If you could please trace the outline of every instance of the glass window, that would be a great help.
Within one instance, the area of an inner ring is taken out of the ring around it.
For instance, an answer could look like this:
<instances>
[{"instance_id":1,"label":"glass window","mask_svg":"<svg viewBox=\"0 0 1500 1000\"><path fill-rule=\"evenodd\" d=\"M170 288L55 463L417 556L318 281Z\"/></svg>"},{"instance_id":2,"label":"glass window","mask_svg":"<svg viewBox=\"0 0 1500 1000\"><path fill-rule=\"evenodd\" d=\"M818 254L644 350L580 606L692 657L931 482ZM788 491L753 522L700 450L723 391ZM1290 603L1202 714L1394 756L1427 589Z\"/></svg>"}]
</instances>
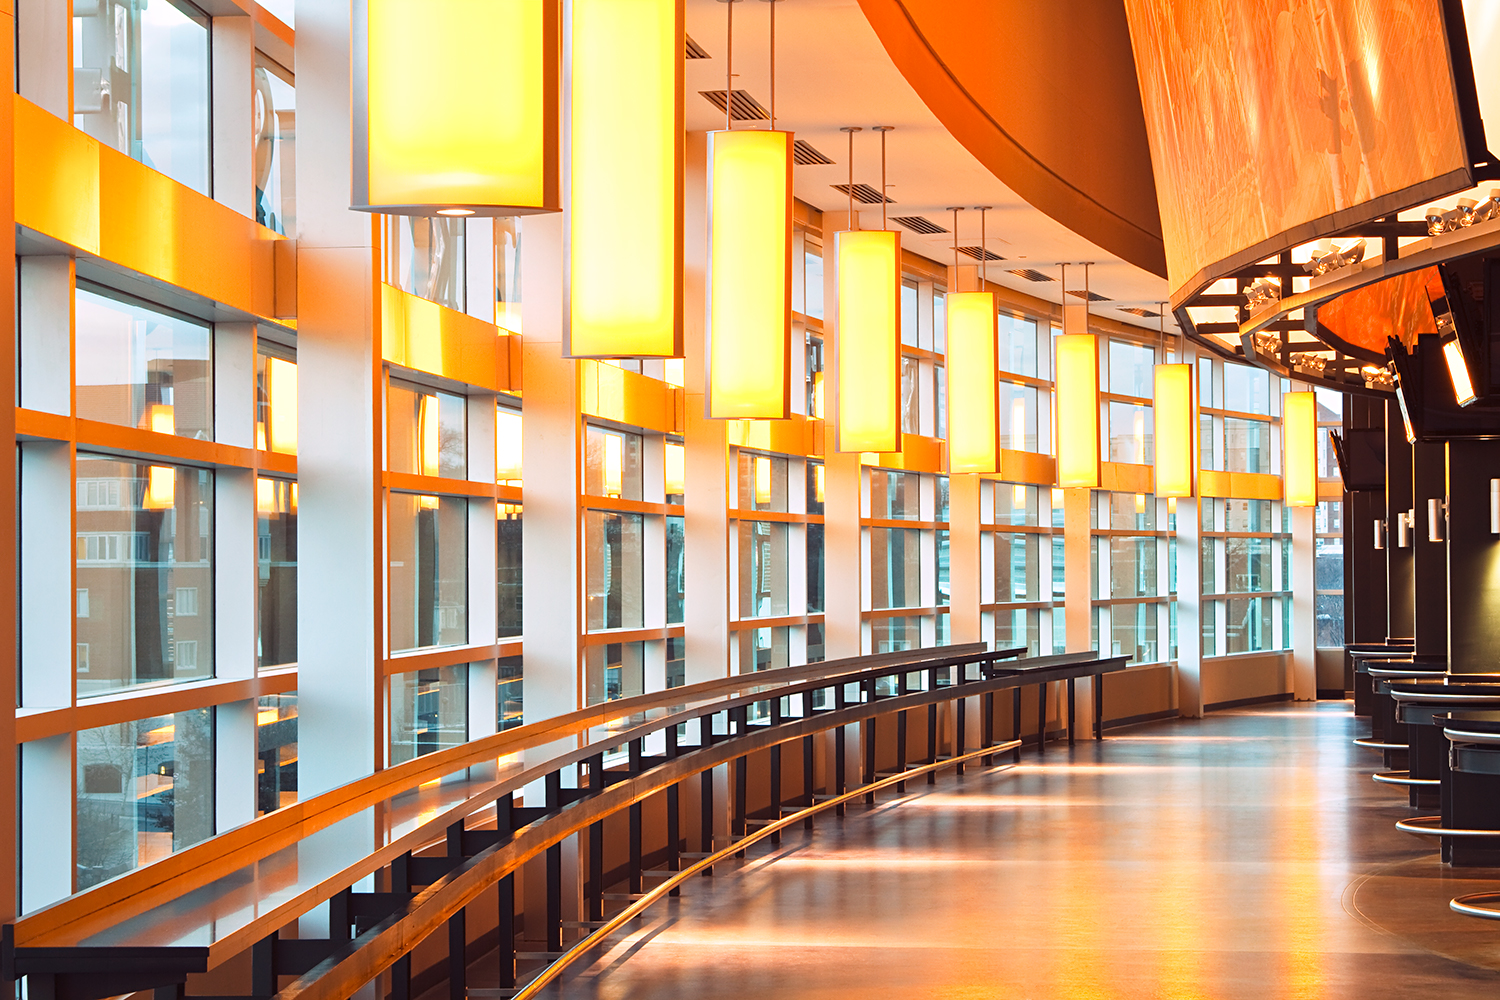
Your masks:
<instances>
[{"instance_id":1,"label":"glass window","mask_svg":"<svg viewBox=\"0 0 1500 1000\"><path fill-rule=\"evenodd\" d=\"M468 664L461 664L397 674L390 678L389 764L397 765L432 752L464 743L468 735Z\"/></svg>"},{"instance_id":2,"label":"glass window","mask_svg":"<svg viewBox=\"0 0 1500 1000\"><path fill-rule=\"evenodd\" d=\"M916 607L921 605L921 576L920 531L916 529L888 528L873 527L868 529L870 538L870 581L872 606L875 610L894 608Z\"/></svg>"},{"instance_id":3,"label":"glass window","mask_svg":"<svg viewBox=\"0 0 1500 1000\"><path fill-rule=\"evenodd\" d=\"M920 520L919 488L920 474L877 469L870 469L870 502L871 518Z\"/></svg>"},{"instance_id":4,"label":"glass window","mask_svg":"<svg viewBox=\"0 0 1500 1000\"><path fill-rule=\"evenodd\" d=\"M400 216L384 216L385 240L384 248L385 282L406 292L461 312L466 308L466 289L465 219L459 218Z\"/></svg>"},{"instance_id":5,"label":"glass window","mask_svg":"<svg viewBox=\"0 0 1500 1000\"><path fill-rule=\"evenodd\" d=\"M213 439L213 395L211 327L198 321L171 315L78 285L75 296L76 349L75 354L76 407L78 417L201 440Z\"/></svg>"},{"instance_id":6,"label":"glass window","mask_svg":"<svg viewBox=\"0 0 1500 1000\"><path fill-rule=\"evenodd\" d=\"M1136 464L1148 464L1154 456L1154 413L1152 407L1112 401L1108 403L1109 461L1114 462Z\"/></svg>"},{"instance_id":7,"label":"glass window","mask_svg":"<svg viewBox=\"0 0 1500 1000\"><path fill-rule=\"evenodd\" d=\"M805 529L806 533L807 609L809 613L822 613L825 609L825 544L824 524L808 524Z\"/></svg>"},{"instance_id":8,"label":"glass window","mask_svg":"<svg viewBox=\"0 0 1500 1000\"><path fill-rule=\"evenodd\" d=\"M1245 653L1273 648L1273 613L1277 602L1270 598L1255 597L1251 598L1232 598L1224 602L1226 621L1226 654Z\"/></svg>"},{"instance_id":9,"label":"glass window","mask_svg":"<svg viewBox=\"0 0 1500 1000\"><path fill-rule=\"evenodd\" d=\"M256 400L255 405L256 447L261 450L295 455L297 451L297 367L294 360L268 355L262 350L256 354Z\"/></svg>"},{"instance_id":10,"label":"glass window","mask_svg":"<svg viewBox=\"0 0 1500 1000\"><path fill-rule=\"evenodd\" d=\"M1042 655L1040 623L1041 612L1035 609L1010 609L997 612L995 616L995 649L1005 649L1023 647L1027 649L1027 655Z\"/></svg>"},{"instance_id":11,"label":"glass window","mask_svg":"<svg viewBox=\"0 0 1500 1000\"><path fill-rule=\"evenodd\" d=\"M519 334L523 332L520 257L522 222L520 218L497 218L492 219L494 244L496 301L494 322L503 329Z\"/></svg>"},{"instance_id":12,"label":"glass window","mask_svg":"<svg viewBox=\"0 0 1500 1000\"><path fill-rule=\"evenodd\" d=\"M1154 392L1154 375L1155 351L1151 347L1113 340L1109 344L1108 356L1109 376L1109 391L1116 394L1152 399Z\"/></svg>"},{"instance_id":13,"label":"glass window","mask_svg":"<svg viewBox=\"0 0 1500 1000\"><path fill-rule=\"evenodd\" d=\"M589 496L636 500L642 499L642 440L641 435L588 424L586 430L585 443L584 492Z\"/></svg>"},{"instance_id":14,"label":"glass window","mask_svg":"<svg viewBox=\"0 0 1500 1000\"><path fill-rule=\"evenodd\" d=\"M826 490L825 469L824 463L810 460L807 464L806 473L806 513L816 515L824 515L824 509Z\"/></svg>"},{"instance_id":15,"label":"glass window","mask_svg":"<svg viewBox=\"0 0 1500 1000\"><path fill-rule=\"evenodd\" d=\"M523 724L523 658L519 656L499 657L498 664L497 716L499 730L503 731Z\"/></svg>"},{"instance_id":16,"label":"glass window","mask_svg":"<svg viewBox=\"0 0 1500 1000\"><path fill-rule=\"evenodd\" d=\"M821 338L809 335L806 339L806 388L807 392L806 411L809 416L820 419L824 418L824 344Z\"/></svg>"},{"instance_id":17,"label":"glass window","mask_svg":"<svg viewBox=\"0 0 1500 1000\"><path fill-rule=\"evenodd\" d=\"M497 504L497 581L498 603L498 638L509 638L521 636L523 627L523 596L522 592L523 568L523 518L521 504Z\"/></svg>"},{"instance_id":18,"label":"glass window","mask_svg":"<svg viewBox=\"0 0 1500 1000\"><path fill-rule=\"evenodd\" d=\"M739 614L742 618L788 615L788 525L781 522L740 520L739 525L738 568Z\"/></svg>"},{"instance_id":19,"label":"glass window","mask_svg":"<svg viewBox=\"0 0 1500 1000\"><path fill-rule=\"evenodd\" d=\"M1234 472L1267 473L1271 472L1271 441L1270 424L1264 421L1227 417L1223 421L1225 437L1225 471Z\"/></svg>"},{"instance_id":20,"label":"glass window","mask_svg":"<svg viewBox=\"0 0 1500 1000\"><path fill-rule=\"evenodd\" d=\"M642 627L643 621L643 519L641 515L589 510L584 513L586 581L586 627L590 630Z\"/></svg>"},{"instance_id":21,"label":"glass window","mask_svg":"<svg viewBox=\"0 0 1500 1000\"><path fill-rule=\"evenodd\" d=\"M255 157L255 213L257 222L283 235L295 236L295 166L296 120L294 79L292 73L257 50L255 54L253 111L253 126Z\"/></svg>"},{"instance_id":22,"label":"glass window","mask_svg":"<svg viewBox=\"0 0 1500 1000\"><path fill-rule=\"evenodd\" d=\"M917 284L903 280L900 295L901 325L901 339L903 344L915 347L919 346L919 297Z\"/></svg>"},{"instance_id":23,"label":"glass window","mask_svg":"<svg viewBox=\"0 0 1500 1000\"><path fill-rule=\"evenodd\" d=\"M946 293L935 289L933 297L934 319L934 352L946 355Z\"/></svg>"},{"instance_id":24,"label":"glass window","mask_svg":"<svg viewBox=\"0 0 1500 1000\"><path fill-rule=\"evenodd\" d=\"M278 479L258 478L257 488L258 643L257 660L259 666L270 666L297 662L297 483Z\"/></svg>"},{"instance_id":25,"label":"glass window","mask_svg":"<svg viewBox=\"0 0 1500 1000\"><path fill-rule=\"evenodd\" d=\"M940 529L935 532L936 538L936 604L940 607L948 607L951 603L950 566L950 530Z\"/></svg>"},{"instance_id":26,"label":"glass window","mask_svg":"<svg viewBox=\"0 0 1500 1000\"><path fill-rule=\"evenodd\" d=\"M497 409L496 460L496 482L508 485L521 485L523 477L522 466L522 416L519 411L500 405Z\"/></svg>"},{"instance_id":27,"label":"glass window","mask_svg":"<svg viewBox=\"0 0 1500 1000\"><path fill-rule=\"evenodd\" d=\"M785 627L743 628L736 633L739 645L738 656L738 672L742 674L789 666L789 629ZM758 716L769 716L768 712L762 714L752 710L752 721Z\"/></svg>"},{"instance_id":28,"label":"glass window","mask_svg":"<svg viewBox=\"0 0 1500 1000\"><path fill-rule=\"evenodd\" d=\"M84 697L138 684L209 677L213 675L213 473L203 469L132 462L79 453L76 466L76 586L90 593L77 623L78 693Z\"/></svg>"},{"instance_id":29,"label":"glass window","mask_svg":"<svg viewBox=\"0 0 1500 1000\"><path fill-rule=\"evenodd\" d=\"M808 249L804 254L804 314L811 318L824 319L824 271L822 255Z\"/></svg>"},{"instance_id":30,"label":"glass window","mask_svg":"<svg viewBox=\"0 0 1500 1000\"><path fill-rule=\"evenodd\" d=\"M666 620L668 624L679 624L685 621L685 519L680 516L669 516L665 518L666 534Z\"/></svg>"},{"instance_id":31,"label":"glass window","mask_svg":"<svg viewBox=\"0 0 1500 1000\"><path fill-rule=\"evenodd\" d=\"M210 131L209 18L182 0L160 0L151 4L110 0L92 0L73 5L73 57L74 125L104 144L203 194L210 195Z\"/></svg>"},{"instance_id":32,"label":"glass window","mask_svg":"<svg viewBox=\"0 0 1500 1000\"><path fill-rule=\"evenodd\" d=\"M785 457L763 455L741 450L738 454L738 510L788 511L788 461Z\"/></svg>"},{"instance_id":33,"label":"glass window","mask_svg":"<svg viewBox=\"0 0 1500 1000\"><path fill-rule=\"evenodd\" d=\"M934 408L936 419L937 436L941 438L947 438L946 369L944 365L939 364L934 366L933 371Z\"/></svg>"},{"instance_id":34,"label":"glass window","mask_svg":"<svg viewBox=\"0 0 1500 1000\"><path fill-rule=\"evenodd\" d=\"M587 705L644 694L644 642L595 644L586 648L585 657Z\"/></svg>"},{"instance_id":35,"label":"glass window","mask_svg":"<svg viewBox=\"0 0 1500 1000\"><path fill-rule=\"evenodd\" d=\"M203 709L79 731L77 735L77 784L76 847L77 886L80 891L207 839L214 834L214 722L212 709Z\"/></svg>"},{"instance_id":36,"label":"glass window","mask_svg":"<svg viewBox=\"0 0 1500 1000\"><path fill-rule=\"evenodd\" d=\"M1038 576L1041 565L1039 555L1047 536L1030 533L1013 533L995 532L993 536L995 548L994 568L995 572L995 599L996 603L1043 601L1051 597L1041 593Z\"/></svg>"},{"instance_id":37,"label":"glass window","mask_svg":"<svg viewBox=\"0 0 1500 1000\"><path fill-rule=\"evenodd\" d=\"M921 424L920 362L917 358L904 356L901 360L901 428L904 434L921 434Z\"/></svg>"},{"instance_id":38,"label":"glass window","mask_svg":"<svg viewBox=\"0 0 1500 1000\"><path fill-rule=\"evenodd\" d=\"M664 442L664 492L667 504L680 505L685 504L685 481L686 449L684 443L668 440Z\"/></svg>"},{"instance_id":39,"label":"glass window","mask_svg":"<svg viewBox=\"0 0 1500 1000\"><path fill-rule=\"evenodd\" d=\"M825 651L825 632L823 623L810 623L807 627L807 663L823 662L826 658ZM819 697L815 694L815 700Z\"/></svg>"},{"instance_id":40,"label":"glass window","mask_svg":"<svg viewBox=\"0 0 1500 1000\"><path fill-rule=\"evenodd\" d=\"M1319 648L1340 648L1345 642L1344 600L1344 550L1342 501L1323 501L1318 504L1315 515L1315 537L1316 643Z\"/></svg>"},{"instance_id":41,"label":"glass window","mask_svg":"<svg viewBox=\"0 0 1500 1000\"><path fill-rule=\"evenodd\" d=\"M894 616L875 619L871 622L872 652L876 654L921 648L922 644L921 635L921 618L910 616Z\"/></svg>"},{"instance_id":42,"label":"glass window","mask_svg":"<svg viewBox=\"0 0 1500 1000\"><path fill-rule=\"evenodd\" d=\"M1040 494L1036 487L1020 484L992 483L994 511L994 523L1002 524L1038 525Z\"/></svg>"},{"instance_id":43,"label":"glass window","mask_svg":"<svg viewBox=\"0 0 1500 1000\"><path fill-rule=\"evenodd\" d=\"M462 479L467 477L466 402L463 397L392 380L387 391L387 428L388 468L391 472Z\"/></svg>"},{"instance_id":44,"label":"glass window","mask_svg":"<svg viewBox=\"0 0 1500 1000\"><path fill-rule=\"evenodd\" d=\"M258 700L257 723L257 787L256 816L274 811L297 801L298 726L297 694L293 693L263 696Z\"/></svg>"},{"instance_id":45,"label":"glass window","mask_svg":"<svg viewBox=\"0 0 1500 1000\"><path fill-rule=\"evenodd\" d=\"M402 493L391 493L388 501L390 646L392 653L426 647L462 644L467 641L467 499Z\"/></svg>"},{"instance_id":46,"label":"glass window","mask_svg":"<svg viewBox=\"0 0 1500 1000\"><path fill-rule=\"evenodd\" d=\"M1039 436L1039 421L1038 390L1033 386L1005 381L1001 381L998 386L1000 441L1002 447L1010 450L1037 452L1043 449L1043 443Z\"/></svg>"},{"instance_id":47,"label":"glass window","mask_svg":"<svg viewBox=\"0 0 1500 1000\"><path fill-rule=\"evenodd\" d=\"M1224 363L1222 367L1223 373L1223 408L1228 410L1265 415L1270 413L1270 386L1269 373L1263 369L1235 363Z\"/></svg>"},{"instance_id":48,"label":"glass window","mask_svg":"<svg viewBox=\"0 0 1500 1000\"><path fill-rule=\"evenodd\" d=\"M1001 371L1039 378L1037 363L1037 326L1034 321L1002 312L998 317L999 331L999 345L998 366Z\"/></svg>"},{"instance_id":49,"label":"glass window","mask_svg":"<svg viewBox=\"0 0 1500 1000\"><path fill-rule=\"evenodd\" d=\"M685 670L685 637L669 637L666 641L666 661L665 680L667 689L686 685Z\"/></svg>"},{"instance_id":50,"label":"glass window","mask_svg":"<svg viewBox=\"0 0 1500 1000\"><path fill-rule=\"evenodd\" d=\"M1158 636L1158 604L1152 603L1113 604L1107 609L1110 625L1110 655L1128 655L1132 663L1155 663L1162 659L1159 649Z\"/></svg>"}]
</instances>

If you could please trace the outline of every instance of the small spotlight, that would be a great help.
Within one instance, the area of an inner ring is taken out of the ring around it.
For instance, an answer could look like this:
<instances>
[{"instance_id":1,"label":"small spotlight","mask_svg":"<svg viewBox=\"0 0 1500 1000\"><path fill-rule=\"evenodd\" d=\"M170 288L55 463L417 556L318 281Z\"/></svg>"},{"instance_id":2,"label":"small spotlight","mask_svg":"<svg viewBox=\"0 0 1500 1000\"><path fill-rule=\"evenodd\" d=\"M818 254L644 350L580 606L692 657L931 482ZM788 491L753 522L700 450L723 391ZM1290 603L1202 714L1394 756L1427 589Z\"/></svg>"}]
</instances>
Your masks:
<instances>
[{"instance_id":1,"label":"small spotlight","mask_svg":"<svg viewBox=\"0 0 1500 1000\"><path fill-rule=\"evenodd\" d=\"M1373 522L1373 548L1378 551L1385 549L1385 521L1377 518Z\"/></svg>"},{"instance_id":2,"label":"small spotlight","mask_svg":"<svg viewBox=\"0 0 1500 1000\"><path fill-rule=\"evenodd\" d=\"M462 208L447 208L438 210L437 214L441 216L454 217L460 217L471 216L475 214L473 210Z\"/></svg>"},{"instance_id":3,"label":"small spotlight","mask_svg":"<svg viewBox=\"0 0 1500 1000\"><path fill-rule=\"evenodd\" d=\"M1428 498L1428 540L1434 543L1443 542L1445 538L1446 502L1438 498Z\"/></svg>"},{"instance_id":4,"label":"small spotlight","mask_svg":"<svg viewBox=\"0 0 1500 1000\"><path fill-rule=\"evenodd\" d=\"M1491 534L1500 534L1500 478L1490 479L1490 496L1489 500L1490 530Z\"/></svg>"}]
</instances>

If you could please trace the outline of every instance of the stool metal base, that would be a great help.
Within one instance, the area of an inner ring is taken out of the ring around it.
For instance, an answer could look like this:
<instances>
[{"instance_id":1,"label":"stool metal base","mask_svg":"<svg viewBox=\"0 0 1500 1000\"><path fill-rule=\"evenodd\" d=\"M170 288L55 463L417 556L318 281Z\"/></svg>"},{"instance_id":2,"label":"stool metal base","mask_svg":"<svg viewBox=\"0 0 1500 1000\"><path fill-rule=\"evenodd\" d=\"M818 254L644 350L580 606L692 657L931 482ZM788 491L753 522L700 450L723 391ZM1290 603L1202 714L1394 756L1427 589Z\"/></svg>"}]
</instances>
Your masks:
<instances>
[{"instance_id":1,"label":"stool metal base","mask_svg":"<svg viewBox=\"0 0 1500 1000\"><path fill-rule=\"evenodd\" d=\"M1489 904L1500 904L1500 893L1490 892L1463 895L1450 900L1450 909L1461 914L1485 919L1500 920L1500 910Z\"/></svg>"},{"instance_id":2,"label":"stool metal base","mask_svg":"<svg viewBox=\"0 0 1500 1000\"><path fill-rule=\"evenodd\" d=\"M1456 828L1446 828L1441 826L1442 816L1421 816L1399 821L1395 825L1398 830L1418 836L1479 838L1500 838L1500 829Z\"/></svg>"},{"instance_id":3,"label":"stool metal base","mask_svg":"<svg viewBox=\"0 0 1500 1000\"><path fill-rule=\"evenodd\" d=\"M1373 737L1363 737L1352 740L1353 744L1364 748L1380 750L1409 750L1409 744L1399 744L1383 742L1377 740Z\"/></svg>"}]
</instances>

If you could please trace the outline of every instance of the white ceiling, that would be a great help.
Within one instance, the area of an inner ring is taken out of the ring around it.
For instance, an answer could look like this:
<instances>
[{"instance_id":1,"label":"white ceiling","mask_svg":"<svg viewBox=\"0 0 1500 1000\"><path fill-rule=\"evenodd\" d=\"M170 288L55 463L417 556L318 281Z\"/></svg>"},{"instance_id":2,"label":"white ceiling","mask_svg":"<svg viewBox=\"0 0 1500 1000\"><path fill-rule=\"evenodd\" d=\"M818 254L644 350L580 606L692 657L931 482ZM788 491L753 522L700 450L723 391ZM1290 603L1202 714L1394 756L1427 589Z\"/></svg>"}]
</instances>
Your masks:
<instances>
[{"instance_id":1,"label":"white ceiling","mask_svg":"<svg viewBox=\"0 0 1500 1000\"><path fill-rule=\"evenodd\" d=\"M1055 302L1062 301L1059 282L1034 282L1008 274L1006 267L1034 268L1058 276L1057 263L1091 262L1089 288L1113 301L1094 303L1093 312L1155 330L1158 322L1119 312L1114 306L1155 307L1168 296L1167 281L1112 256L1029 205L1003 184L944 129L890 60L855 0L785 0L776 3L777 57L776 115L778 127L791 130L836 162L831 166L795 166L794 179L796 197L824 211L845 212L848 199L830 186L848 178L848 137L838 130L843 126L863 126L855 138L855 182L880 187L879 135L870 126L889 124L887 177L891 215L922 215L946 228L952 228L951 205L969 206L959 217L960 245L978 246L981 220L974 207L988 204L988 248L1009 260L990 264L991 281ZM699 92L725 89L726 4L720 0L686 0L687 32L712 58L687 61L687 125L690 130L723 129L724 117ZM734 3L734 85L769 106L769 1L749 0ZM927 237L903 230L903 246L943 264L953 261L950 234ZM866 228L879 227L879 206L864 208L861 221ZM1082 269L1068 268L1068 288L1082 288Z\"/></svg>"}]
</instances>

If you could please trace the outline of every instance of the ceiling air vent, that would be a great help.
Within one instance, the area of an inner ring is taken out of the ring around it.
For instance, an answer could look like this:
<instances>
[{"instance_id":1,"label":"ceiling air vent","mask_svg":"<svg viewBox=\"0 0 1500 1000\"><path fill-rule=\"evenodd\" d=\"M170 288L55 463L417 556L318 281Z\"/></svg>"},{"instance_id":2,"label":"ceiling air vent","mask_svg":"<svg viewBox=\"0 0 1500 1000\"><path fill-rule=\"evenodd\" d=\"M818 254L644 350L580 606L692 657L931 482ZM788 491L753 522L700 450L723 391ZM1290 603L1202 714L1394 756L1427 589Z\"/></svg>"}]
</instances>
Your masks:
<instances>
[{"instance_id":1,"label":"ceiling air vent","mask_svg":"<svg viewBox=\"0 0 1500 1000\"><path fill-rule=\"evenodd\" d=\"M711 58L708 52L697 43L689 36L685 36L685 58L689 60L700 59L707 59Z\"/></svg>"},{"instance_id":2,"label":"ceiling air vent","mask_svg":"<svg viewBox=\"0 0 1500 1000\"><path fill-rule=\"evenodd\" d=\"M1138 316L1144 318L1156 318L1161 316L1161 313L1140 307L1119 307L1120 311Z\"/></svg>"},{"instance_id":3,"label":"ceiling air vent","mask_svg":"<svg viewBox=\"0 0 1500 1000\"><path fill-rule=\"evenodd\" d=\"M855 183L852 188L852 193L854 200L866 205L882 203L882 198L880 192L868 184L862 183ZM851 194L850 184L836 184L830 186L846 197ZM884 199L886 204L895 204L895 199L888 197Z\"/></svg>"},{"instance_id":4,"label":"ceiling air vent","mask_svg":"<svg viewBox=\"0 0 1500 1000\"><path fill-rule=\"evenodd\" d=\"M946 233L950 231L946 228L920 216L906 216L902 217L894 217L890 220L913 232L926 235L934 235Z\"/></svg>"},{"instance_id":5,"label":"ceiling air vent","mask_svg":"<svg viewBox=\"0 0 1500 1000\"><path fill-rule=\"evenodd\" d=\"M1086 292L1078 289L1069 289L1066 294L1079 298L1086 298L1090 302L1095 302L1110 301L1107 297L1091 291Z\"/></svg>"},{"instance_id":6,"label":"ceiling air vent","mask_svg":"<svg viewBox=\"0 0 1500 1000\"><path fill-rule=\"evenodd\" d=\"M834 163L831 159L804 140L796 139L793 145L793 154L794 162L798 165L828 165Z\"/></svg>"},{"instance_id":7,"label":"ceiling air vent","mask_svg":"<svg viewBox=\"0 0 1500 1000\"><path fill-rule=\"evenodd\" d=\"M1012 269L1008 272L1021 278L1035 282L1044 282L1057 280L1055 278L1040 271L1034 269L1024 268Z\"/></svg>"},{"instance_id":8,"label":"ceiling air vent","mask_svg":"<svg viewBox=\"0 0 1500 1000\"><path fill-rule=\"evenodd\" d=\"M745 90L736 89L732 93L732 101L731 118L736 121L769 121L769 111ZM726 98L723 89L699 92L707 100L721 113L725 111Z\"/></svg>"},{"instance_id":9,"label":"ceiling air vent","mask_svg":"<svg viewBox=\"0 0 1500 1000\"><path fill-rule=\"evenodd\" d=\"M976 261L997 261L1006 259L1002 256L992 251L975 246L958 247L958 252Z\"/></svg>"}]
</instances>

